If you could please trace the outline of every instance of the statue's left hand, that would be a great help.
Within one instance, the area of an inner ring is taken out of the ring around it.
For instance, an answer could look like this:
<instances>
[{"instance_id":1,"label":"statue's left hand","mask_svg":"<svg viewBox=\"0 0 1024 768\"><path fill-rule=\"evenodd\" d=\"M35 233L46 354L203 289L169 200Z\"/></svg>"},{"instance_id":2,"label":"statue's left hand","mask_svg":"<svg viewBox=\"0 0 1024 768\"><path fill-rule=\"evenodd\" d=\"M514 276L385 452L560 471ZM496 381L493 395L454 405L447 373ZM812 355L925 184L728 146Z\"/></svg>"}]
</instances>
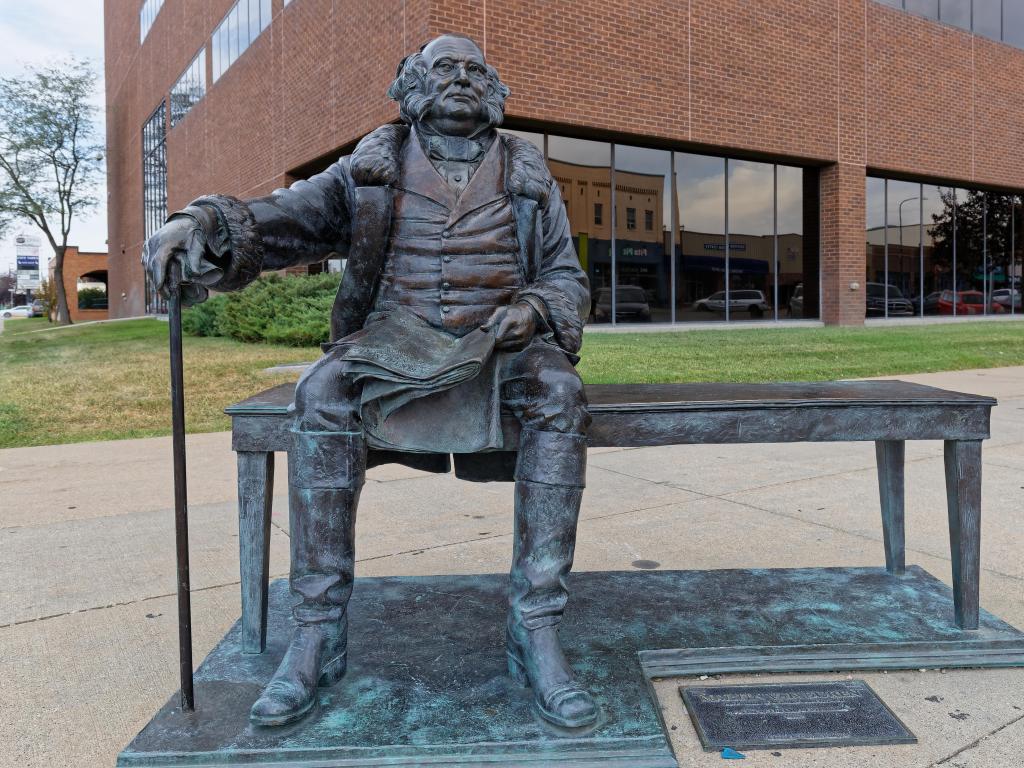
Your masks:
<instances>
[{"instance_id":1,"label":"statue's left hand","mask_svg":"<svg viewBox=\"0 0 1024 768\"><path fill-rule=\"evenodd\" d=\"M524 348L530 341L536 332L537 328L537 316L536 311L529 303L521 302L498 308L481 328L485 331L493 331L496 339L496 348L504 350L518 350Z\"/></svg>"}]
</instances>

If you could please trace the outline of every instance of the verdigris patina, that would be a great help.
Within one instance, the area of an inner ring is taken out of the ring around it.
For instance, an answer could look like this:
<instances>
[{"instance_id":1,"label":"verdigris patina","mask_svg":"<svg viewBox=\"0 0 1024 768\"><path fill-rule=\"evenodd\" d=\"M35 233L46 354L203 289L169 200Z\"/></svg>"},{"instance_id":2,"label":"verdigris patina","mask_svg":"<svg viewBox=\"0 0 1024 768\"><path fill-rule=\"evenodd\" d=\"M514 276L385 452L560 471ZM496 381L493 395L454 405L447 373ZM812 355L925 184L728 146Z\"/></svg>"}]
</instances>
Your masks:
<instances>
[{"instance_id":1,"label":"verdigris patina","mask_svg":"<svg viewBox=\"0 0 1024 768\"><path fill-rule=\"evenodd\" d=\"M599 715L592 696L577 683L560 645L558 628L568 597L565 579L571 567L586 464L585 432L590 420L582 384L574 368L589 307L589 287L571 242L564 204L539 151L526 141L498 132L508 90L472 39L445 34L403 60L388 94L399 103L402 124L381 126L327 171L261 198L244 201L221 195L203 196L172 216L145 246L144 261L155 286L165 286L170 264L181 265L183 302L204 301L209 290L237 291L266 270L320 262L335 254L349 260L332 314L332 342L297 384L290 450L291 574L296 629L282 662L250 712L255 725L280 725L303 718L316 704L317 686L331 686L345 674L347 662L347 605L352 591L356 508L370 451L423 468L447 471L454 453L457 475L477 480L515 480L515 519L507 628L509 674L533 690L538 713L549 722L566 727L592 726ZM517 445L503 445L500 410L512 411L522 425Z\"/></svg>"}]
</instances>

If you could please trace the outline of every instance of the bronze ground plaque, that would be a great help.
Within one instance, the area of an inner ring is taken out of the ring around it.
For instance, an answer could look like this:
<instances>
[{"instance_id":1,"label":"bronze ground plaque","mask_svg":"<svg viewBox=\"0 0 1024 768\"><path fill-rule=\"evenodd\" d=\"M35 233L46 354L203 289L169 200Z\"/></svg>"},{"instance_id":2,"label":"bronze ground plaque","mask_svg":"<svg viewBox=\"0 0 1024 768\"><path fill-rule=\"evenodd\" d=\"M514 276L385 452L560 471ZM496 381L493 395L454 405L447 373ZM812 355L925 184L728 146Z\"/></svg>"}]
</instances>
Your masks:
<instances>
[{"instance_id":1,"label":"bronze ground plaque","mask_svg":"<svg viewBox=\"0 0 1024 768\"><path fill-rule=\"evenodd\" d=\"M680 686L681 694L705 750L716 751L724 747L748 749L843 746L916 743L916 738L863 680L850 681L774 684L709 686Z\"/></svg>"}]
</instances>

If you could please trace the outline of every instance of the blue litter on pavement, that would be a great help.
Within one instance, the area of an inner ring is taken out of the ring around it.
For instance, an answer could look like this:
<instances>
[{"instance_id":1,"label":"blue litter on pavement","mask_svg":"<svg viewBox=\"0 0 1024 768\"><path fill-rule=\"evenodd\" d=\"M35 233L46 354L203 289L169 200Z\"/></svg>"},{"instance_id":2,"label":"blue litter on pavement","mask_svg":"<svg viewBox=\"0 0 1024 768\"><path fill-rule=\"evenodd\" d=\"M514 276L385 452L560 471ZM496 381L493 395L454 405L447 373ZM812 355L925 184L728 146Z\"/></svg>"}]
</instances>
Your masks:
<instances>
[{"instance_id":1,"label":"blue litter on pavement","mask_svg":"<svg viewBox=\"0 0 1024 768\"><path fill-rule=\"evenodd\" d=\"M745 759L745 755L729 747L724 747L721 752L721 757L725 759L734 760Z\"/></svg>"}]
</instances>

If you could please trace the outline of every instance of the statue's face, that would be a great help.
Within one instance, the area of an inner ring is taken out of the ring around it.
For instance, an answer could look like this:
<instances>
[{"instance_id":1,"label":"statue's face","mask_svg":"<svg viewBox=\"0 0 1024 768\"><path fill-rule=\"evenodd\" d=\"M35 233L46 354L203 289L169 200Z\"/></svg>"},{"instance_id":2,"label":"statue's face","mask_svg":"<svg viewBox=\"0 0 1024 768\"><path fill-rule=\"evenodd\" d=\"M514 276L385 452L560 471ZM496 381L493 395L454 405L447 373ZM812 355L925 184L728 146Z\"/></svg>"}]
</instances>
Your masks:
<instances>
[{"instance_id":1,"label":"statue's face","mask_svg":"<svg viewBox=\"0 0 1024 768\"><path fill-rule=\"evenodd\" d=\"M471 40L454 37L441 37L429 44L422 52L428 67L426 87L427 95L434 103L427 119L440 124L475 124L483 121L483 105L488 86L487 75L483 54Z\"/></svg>"}]
</instances>

